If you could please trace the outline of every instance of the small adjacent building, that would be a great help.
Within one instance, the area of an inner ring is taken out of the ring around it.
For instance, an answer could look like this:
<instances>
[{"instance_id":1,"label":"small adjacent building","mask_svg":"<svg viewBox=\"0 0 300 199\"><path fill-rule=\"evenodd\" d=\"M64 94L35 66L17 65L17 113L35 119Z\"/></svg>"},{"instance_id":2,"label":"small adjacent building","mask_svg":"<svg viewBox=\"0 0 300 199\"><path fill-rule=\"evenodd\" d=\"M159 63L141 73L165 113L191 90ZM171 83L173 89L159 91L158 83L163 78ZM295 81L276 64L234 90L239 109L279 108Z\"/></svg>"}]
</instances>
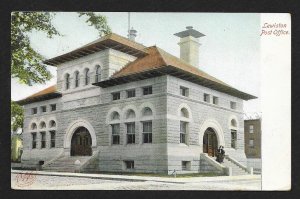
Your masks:
<instances>
[{"instance_id":1,"label":"small adjacent building","mask_svg":"<svg viewBox=\"0 0 300 199\"><path fill-rule=\"evenodd\" d=\"M257 97L238 90L198 68L199 38L206 36L190 27L176 34L180 39L180 59L155 46L146 47L134 41L135 34L130 35L129 39L113 33L70 52L45 61L44 63L57 67L57 84L17 102L23 106L25 115L23 139L24 143L24 151L22 157L22 166L27 167L34 167L38 164L43 164L43 170L69 171L74 161L82 163L82 169L94 172L136 172L159 173L186 172L211 172L222 173L224 167L215 161L216 150L220 145L224 146L227 156L243 165L247 163L244 146L243 100L251 100Z\"/></svg>"},{"instance_id":2,"label":"small adjacent building","mask_svg":"<svg viewBox=\"0 0 300 199\"><path fill-rule=\"evenodd\" d=\"M261 127L261 117L256 117L258 118L253 117L249 117L245 119L244 124L244 128L245 136L244 134L245 142L245 153L247 158L248 166L254 168L254 171L259 172L261 171L261 132L262 134Z\"/></svg>"}]
</instances>

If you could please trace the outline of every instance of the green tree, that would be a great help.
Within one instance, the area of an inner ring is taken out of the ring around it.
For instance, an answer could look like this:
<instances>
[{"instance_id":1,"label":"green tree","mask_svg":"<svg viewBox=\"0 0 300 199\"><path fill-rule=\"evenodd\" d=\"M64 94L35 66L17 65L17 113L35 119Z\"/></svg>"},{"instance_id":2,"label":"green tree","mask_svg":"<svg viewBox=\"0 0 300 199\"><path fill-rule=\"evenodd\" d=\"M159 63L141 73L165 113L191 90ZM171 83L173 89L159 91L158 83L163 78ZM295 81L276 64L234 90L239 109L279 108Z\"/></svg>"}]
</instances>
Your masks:
<instances>
[{"instance_id":1,"label":"green tree","mask_svg":"<svg viewBox=\"0 0 300 199\"><path fill-rule=\"evenodd\" d=\"M48 38L53 38L53 36L62 36L53 25L52 22L55 13L45 12L13 12L11 16L11 49L12 55L11 59L12 63L11 68L11 74L12 78L17 78L20 82L28 85L32 85L32 83L44 83L52 77L51 73L47 70L47 66L41 62L45 59L40 53L33 49L30 43L29 34L33 31L37 31L44 32ZM77 14L80 17L86 17L86 22L89 26L93 26L98 31L100 37L111 32L109 27L105 16L98 15L92 12L81 12Z\"/></svg>"},{"instance_id":2,"label":"green tree","mask_svg":"<svg viewBox=\"0 0 300 199\"><path fill-rule=\"evenodd\" d=\"M15 102L11 101L11 129L12 131L16 131L18 128L22 128L24 119L24 112L22 107Z\"/></svg>"}]
</instances>

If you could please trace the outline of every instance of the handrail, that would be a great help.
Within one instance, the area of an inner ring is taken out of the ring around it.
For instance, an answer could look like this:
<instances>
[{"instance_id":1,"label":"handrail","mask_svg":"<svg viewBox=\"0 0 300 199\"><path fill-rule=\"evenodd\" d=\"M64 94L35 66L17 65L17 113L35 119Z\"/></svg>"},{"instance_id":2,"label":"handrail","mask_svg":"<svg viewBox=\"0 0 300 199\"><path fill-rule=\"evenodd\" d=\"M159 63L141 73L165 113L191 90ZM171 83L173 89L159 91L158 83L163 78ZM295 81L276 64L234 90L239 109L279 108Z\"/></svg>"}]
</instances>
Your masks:
<instances>
[{"instance_id":1,"label":"handrail","mask_svg":"<svg viewBox=\"0 0 300 199\"><path fill-rule=\"evenodd\" d=\"M98 149L88 160L81 165L80 166L79 171L81 171L83 169L89 164L97 158L100 152L100 149Z\"/></svg>"},{"instance_id":2,"label":"handrail","mask_svg":"<svg viewBox=\"0 0 300 199\"><path fill-rule=\"evenodd\" d=\"M173 172L171 175L174 175L175 179L176 177L176 173L177 175L175 168Z\"/></svg>"},{"instance_id":3,"label":"handrail","mask_svg":"<svg viewBox=\"0 0 300 199\"><path fill-rule=\"evenodd\" d=\"M233 158L228 155L225 155L225 159L226 158L230 161L232 162L246 171L246 172L251 173L251 167L250 170L245 166Z\"/></svg>"},{"instance_id":4,"label":"handrail","mask_svg":"<svg viewBox=\"0 0 300 199\"><path fill-rule=\"evenodd\" d=\"M42 168L46 167L58 159L64 156L64 150L62 150L59 155L48 161L46 163L42 165Z\"/></svg>"},{"instance_id":5,"label":"handrail","mask_svg":"<svg viewBox=\"0 0 300 199\"><path fill-rule=\"evenodd\" d=\"M208 154L204 153L202 153L199 155L203 157L208 161L216 168L221 171L225 171L224 170L226 167L218 162L212 158L209 157Z\"/></svg>"}]
</instances>

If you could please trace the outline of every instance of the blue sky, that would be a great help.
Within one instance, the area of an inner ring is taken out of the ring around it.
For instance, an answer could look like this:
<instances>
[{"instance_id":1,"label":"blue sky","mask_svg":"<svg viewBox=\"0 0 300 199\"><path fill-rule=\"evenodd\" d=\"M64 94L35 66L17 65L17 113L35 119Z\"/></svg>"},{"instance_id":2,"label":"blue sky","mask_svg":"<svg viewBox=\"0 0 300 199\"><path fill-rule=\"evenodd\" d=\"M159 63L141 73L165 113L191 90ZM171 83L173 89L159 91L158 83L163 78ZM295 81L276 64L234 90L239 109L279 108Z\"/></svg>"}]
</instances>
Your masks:
<instances>
[{"instance_id":1,"label":"blue sky","mask_svg":"<svg viewBox=\"0 0 300 199\"><path fill-rule=\"evenodd\" d=\"M199 63L199 68L238 89L258 97L258 99L244 102L244 108L245 112L260 112L260 51L260 15L249 13L147 13L131 13L131 26L138 31L136 41L147 46L155 45L176 56L179 56L179 48L178 43L180 39L173 34L185 30L185 26L192 26L200 32L207 36L200 38ZM98 38L97 31L87 25L84 18L78 18L76 13L68 13L62 12L57 14L53 20L54 26L65 36L48 39L45 34L36 32L30 33L30 39L34 48L47 58L50 58L72 50L81 46ZM18 100L23 98L56 83L56 67L48 67L54 77L44 85L38 85L28 86L19 84L15 78L11 80L12 87L11 94L12 100ZM128 13L124 12L116 13L99 13L108 17L108 22L113 32L126 37L128 26Z\"/></svg>"}]
</instances>

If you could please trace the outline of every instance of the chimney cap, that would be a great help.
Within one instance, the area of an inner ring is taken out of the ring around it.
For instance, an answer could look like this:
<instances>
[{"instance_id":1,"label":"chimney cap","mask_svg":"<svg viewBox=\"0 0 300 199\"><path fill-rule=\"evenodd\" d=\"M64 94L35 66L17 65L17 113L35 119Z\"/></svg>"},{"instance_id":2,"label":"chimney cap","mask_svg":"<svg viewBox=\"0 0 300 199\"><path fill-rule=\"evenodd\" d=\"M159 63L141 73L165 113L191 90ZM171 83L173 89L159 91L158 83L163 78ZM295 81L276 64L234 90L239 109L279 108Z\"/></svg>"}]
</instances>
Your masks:
<instances>
[{"instance_id":1,"label":"chimney cap","mask_svg":"<svg viewBox=\"0 0 300 199\"><path fill-rule=\"evenodd\" d=\"M197 38L205 36L205 35L194 29L193 30L193 26L187 26L186 28L187 30L182 31L174 34L174 35L179 37L182 38L189 36L193 36L193 37Z\"/></svg>"}]
</instances>

